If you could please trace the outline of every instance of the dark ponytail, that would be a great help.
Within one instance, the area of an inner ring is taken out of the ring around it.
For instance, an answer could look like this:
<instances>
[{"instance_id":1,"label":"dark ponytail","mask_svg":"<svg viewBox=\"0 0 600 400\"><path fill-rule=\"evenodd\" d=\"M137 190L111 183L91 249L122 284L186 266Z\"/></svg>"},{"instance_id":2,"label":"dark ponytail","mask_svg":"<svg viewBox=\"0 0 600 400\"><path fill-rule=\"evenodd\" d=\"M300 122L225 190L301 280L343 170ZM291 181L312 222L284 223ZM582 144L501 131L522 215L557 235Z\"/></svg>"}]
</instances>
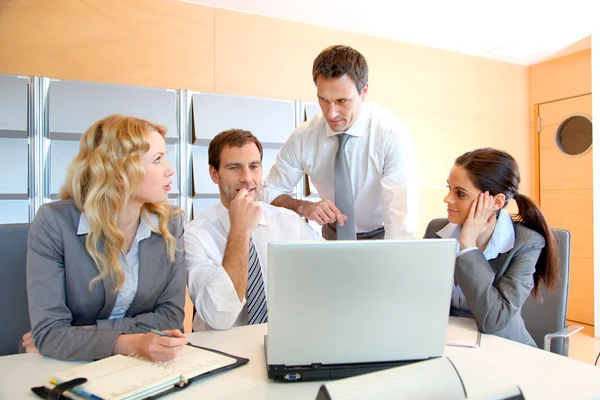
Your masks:
<instances>
[{"instance_id":1,"label":"dark ponytail","mask_svg":"<svg viewBox=\"0 0 600 400\"><path fill-rule=\"evenodd\" d=\"M504 208L510 199L515 199L518 209L518 214L513 217L515 221L540 234L545 240L545 245L537 261L534 276L533 296L539 300L539 285L540 281L551 290L555 288L559 279L558 252L555 238L538 206L528 197L518 193L520 178L518 166L514 158L506 152L489 148L484 148L465 153L456 159L455 164L465 169L476 187L483 191L487 191L492 195L503 193L506 197Z\"/></svg>"},{"instance_id":2,"label":"dark ponytail","mask_svg":"<svg viewBox=\"0 0 600 400\"><path fill-rule=\"evenodd\" d=\"M536 299L539 299L539 283L540 281L551 290L555 289L559 279L558 252L556 241L539 207L528 197L519 193L515 198L518 209L518 213L515 217L516 221L521 223L528 228L535 231L544 237L546 244L540 255L536 264L536 269L534 275L534 285L533 294Z\"/></svg>"}]
</instances>

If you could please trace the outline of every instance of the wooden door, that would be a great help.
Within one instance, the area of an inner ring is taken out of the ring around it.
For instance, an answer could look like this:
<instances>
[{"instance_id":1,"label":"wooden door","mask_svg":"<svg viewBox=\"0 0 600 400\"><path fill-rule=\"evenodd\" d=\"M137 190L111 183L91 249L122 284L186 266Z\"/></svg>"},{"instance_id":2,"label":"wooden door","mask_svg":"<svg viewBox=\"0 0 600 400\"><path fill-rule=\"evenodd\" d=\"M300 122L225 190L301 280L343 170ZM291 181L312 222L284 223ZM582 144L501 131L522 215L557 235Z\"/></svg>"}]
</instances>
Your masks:
<instances>
[{"instance_id":1,"label":"wooden door","mask_svg":"<svg viewBox=\"0 0 600 400\"><path fill-rule=\"evenodd\" d=\"M562 134L566 135L570 127L570 134L577 130L575 137L587 136L579 133L591 125L592 109L591 94L539 105L538 123L540 134L539 138L540 204L550 226L569 230L571 234L571 257L567 319L591 325L594 325L593 286L593 270L592 157L592 149L585 151L589 146L576 142L580 139L572 139L570 148L564 147L561 152L561 139L567 136L556 135L560 128ZM565 154L565 149L569 152L579 155ZM572 150L578 147L578 151Z\"/></svg>"}]
</instances>

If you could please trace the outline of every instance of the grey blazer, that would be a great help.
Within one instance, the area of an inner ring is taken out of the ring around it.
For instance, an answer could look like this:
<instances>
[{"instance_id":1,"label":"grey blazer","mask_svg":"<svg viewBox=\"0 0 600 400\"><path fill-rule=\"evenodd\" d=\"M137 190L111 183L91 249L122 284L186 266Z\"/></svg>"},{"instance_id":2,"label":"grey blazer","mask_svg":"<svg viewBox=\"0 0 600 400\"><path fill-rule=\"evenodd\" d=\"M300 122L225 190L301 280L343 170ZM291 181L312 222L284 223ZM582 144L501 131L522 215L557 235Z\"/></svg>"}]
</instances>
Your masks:
<instances>
[{"instance_id":1,"label":"grey blazer","mask_svg":"<svg viewBox=\"0 0 600 400\"><path fill-rule=\"evenodd\" d=\"M471 311L459 310L451 306L450 314L454 315L474 318L480 331L500 336L518 342L537 347L531 336L527 330L521 315L521 307L529 296L534 284L533 276L538 258L545 245L545 240L541 235L519 223L514 223L515 235L515 245L509 252L500 254L494 259L487 261L480 250L473 250L456 257L455 268L455 281L460 287ZM428 224L424 238L440 238L436 233L449 223L448 219L435 219Z\"/></svg>"},{"instance_id":2,"label":"grey blazer","mask_svg":"<svg viewBox=\"0 0 600 400\"><path fill-rule=\"evenodd\" d=\"M161 330L181 328L183 324L185 293L185 260L183 248L183 215L179 213L173 216L169 222L169 231L176 237L177 248L174 262L170 263L162 236L153 232L150 237L139 242L139 275L136 296L122 319L108 319L116 301L113 284L107 279L97 283L90 292L88 283L100 273L85 247L86 235L77 235L80 213L71 199L42 205L31 225L28 242L27 265L27 289L33 341L41 354L64 360L93 360L110 356L117 337L122 333L144 333L133 324L142 321ZM82 328L82 326L95 324L97 329Z\"/></svg>"}]
</instances>

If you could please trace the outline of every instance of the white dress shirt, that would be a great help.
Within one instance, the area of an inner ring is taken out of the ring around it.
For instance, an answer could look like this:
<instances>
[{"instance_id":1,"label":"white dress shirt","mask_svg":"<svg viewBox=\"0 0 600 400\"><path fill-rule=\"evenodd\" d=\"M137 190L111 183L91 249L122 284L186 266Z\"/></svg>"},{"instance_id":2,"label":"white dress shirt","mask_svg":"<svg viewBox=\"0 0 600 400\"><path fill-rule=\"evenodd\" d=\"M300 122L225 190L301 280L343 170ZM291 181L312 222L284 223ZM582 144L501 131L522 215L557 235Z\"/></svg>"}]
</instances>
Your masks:
<instances>
[{"instance_id":1,"label":"white dress shirt","mask_svg":"<svg viewBox=\"0 0 600 400\"><path fill-rule=\"evenodd\" d=\"M369 232L384 226L386 239L414 238L417 222L417 196L416 173L413 144L407 127L396 118L391 111L372 103L364 103L360 115L346 134L353 136L346 144L345 151L349 161L355 208L356 233ZM278 154L275 165L271 169L261 192L261 200L270 203L281 194L291 194L305 172L308 174L320 197L334 201L334 160L338 147L337 132L331 131L321 112L296 129L292 133Z\"/></svg>"},{"instance_id":2,"label":"white dress shirt","mask_svg":"<svg viewBox=\"0 0 600 400\"><path fill-rule=\"evenodd\" d=\"M124 281L123 285L117 294L115 304L108 319L123 318L131 305L137 292L139 273L139 242L151 236L152 231L158 232L159 221L157 215L143 212L145 216L140 217L140 221L132 244L128 253L126 254L121 250L118 255L118 259L124 272ZM84 212L82 212L79 220L77 234L82 235L88 234L91 228L89 220Z\"/></svg>"},{"instance_id":3,"label":"white dress shirt","mask_svg":"<svg viewBox=\"0 0 600 400\"><path fill-rule=\"evenodd\" d=\"M507 253L514 247L515 241L515 234L512 217L503 209L499 213L495 227L491 237L483 253L487 261L497 258L499 254ZM453 238L458 240L462 228L461 224L449 223L436 234L442 238ZM457 285L453 289L451 301L451 305L456 308L463 310L470 310L463 293ZM477 247L469 247L460 251L460 243L457 246L457 256L477 249Z\"/></svg>"},{"instance_id":4,"label":"white dress shirt","mask_svg":"<svg viewBox=\"0 0 600 400\"><path fill-rule=\"evenodd\" d=\"M230 227L228 210L221 203L204 210L193 220L186 227L184 236L188 276L188 289L198 315L194 318L193 325L194 330L213 329L226 330L234 326L245 325L249 322L245 298L240 301L232 281L222 265ZM267 254L268 244L273 241L324 240L320 233L316 231L294 212L262 202L262 215L258 225L251 234L257 252L265 288L268 288L267 266ZM268 290L264 293L268 297Z\"/></svg>"}]
</instances>

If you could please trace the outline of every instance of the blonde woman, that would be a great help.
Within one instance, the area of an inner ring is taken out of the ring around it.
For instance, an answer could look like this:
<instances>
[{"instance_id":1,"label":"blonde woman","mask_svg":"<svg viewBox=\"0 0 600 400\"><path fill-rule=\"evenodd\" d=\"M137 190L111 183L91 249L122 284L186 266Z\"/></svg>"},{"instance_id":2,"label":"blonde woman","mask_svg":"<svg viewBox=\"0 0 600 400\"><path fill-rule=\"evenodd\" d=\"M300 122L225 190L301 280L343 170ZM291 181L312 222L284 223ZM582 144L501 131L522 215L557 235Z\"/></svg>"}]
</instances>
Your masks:
<instances>
[{"instance_id":1,"label":"blonde woman","mask_svg":"<svg viewBox=\"0 0 600 400\"><path fill-rule=\"evenodd\" d=\"M28 351L37 349L42 354L64 360L94 360L117 354L136 354L155 361L171 360L187 341L179 329L184 323L185 271L183 245L183 214L167 203L173 170L166 159L165 128L142 119L117 115L111 115L93 124L82 136L79 153L70 164L60 195L61 200L41 206L30 228L27 261L27 288L32 329ZM166 332L174 337L165 337L150 333L136 327L138 321Z\"/></svg>"}]
</instances>

